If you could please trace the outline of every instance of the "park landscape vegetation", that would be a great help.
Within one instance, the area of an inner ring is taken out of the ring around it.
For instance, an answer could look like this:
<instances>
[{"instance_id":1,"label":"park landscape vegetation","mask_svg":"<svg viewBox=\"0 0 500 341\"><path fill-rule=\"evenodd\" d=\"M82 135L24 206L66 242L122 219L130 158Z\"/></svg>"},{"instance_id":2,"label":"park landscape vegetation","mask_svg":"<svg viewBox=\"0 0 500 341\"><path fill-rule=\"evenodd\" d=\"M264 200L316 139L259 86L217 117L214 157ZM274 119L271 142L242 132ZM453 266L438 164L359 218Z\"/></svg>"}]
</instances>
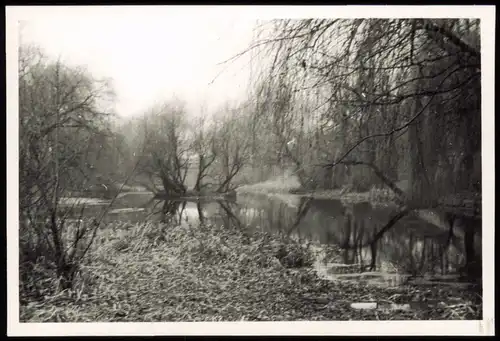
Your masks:
<instances>
[{"instance_id":1,"label":"park landscape vegetation","mask_svg":"<svg viewBox=\"0 0 500 341\"><path fill-rule=\"evenodd\" d=\"M237 104L228 103L209 115L198 115L196 120L188 119L186 102L174 96L143 110L145 115L125 120L116 116L112 109L115 98L111 80L97 79L83 67L71 66L47 56L39 46L23 45L19 49L19 193L20 321L181 321L413 319L480 319L482 315L482 295L440 287L425 289L411 285L387 288L332 282L318 276L310 266L319 248L340 255L335 245L318 245L283 234L203 222L193 225L174 220L134 224L104 219L122 192L144 190L163 198L205 198L232 199L240 192L285 193L392 204L400 210L386 225L416 210L431 210L447 207L450 233L455 219L465 220L464 246L468 274L476 274L481 254L474 249L475 232L465 214L465 202L481 199L481 63L479 19L312 19L304 20L272 20L260 23L256 28L260 33L244 53L256 53L261 72L254 78L248 98ZM348 303L369 300L396 302L445 299L448 303L420 311L352 310ZM105 198L111 203L92 219L82 214L88 204L70 202L75 197Z\"/></svg>"}]
</instances>

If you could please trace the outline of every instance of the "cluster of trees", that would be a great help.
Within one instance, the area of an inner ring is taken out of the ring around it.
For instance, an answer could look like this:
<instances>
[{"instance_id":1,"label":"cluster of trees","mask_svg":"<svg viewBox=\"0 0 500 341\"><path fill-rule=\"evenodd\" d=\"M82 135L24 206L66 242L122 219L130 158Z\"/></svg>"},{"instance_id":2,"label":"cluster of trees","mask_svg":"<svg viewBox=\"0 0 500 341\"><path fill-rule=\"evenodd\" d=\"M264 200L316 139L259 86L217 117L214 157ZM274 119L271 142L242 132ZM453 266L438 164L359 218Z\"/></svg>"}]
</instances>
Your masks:
<instances>
[{"instance_id":1,"label":"cluster of trees","mask_svg":"<svg viewBox=\"0 0 500 341\"><path fill-rule=\"evenodd\" d=\"M102 194L114 200L124 187L135 182L168 196L177 196L213 193L231 193L244 178L238 177L249 159L250 144L244 139L246 127L240 119L245 113L245 106L225 106L209 120L201 114L194 121L187 111L185 103L175 98L167 100L146 110L143 116L125 121L116 116L114 111L115 97L110 80L97 79L84 68L75 66L47 57L41 49L32 45L22 45L19 49L19 151L20 246L21 267L37 263L41 257L54 267L63 287L71 287L74 276L93 242L106 211L92 221L70 222L76 206L61 205L64 197ZM20 272L28 277L30 270Z\"/></svg>"},{"instance_id":2,"label":"cluster of trees","mask_svg":"<svg viewBox=\"0 0 500 341\"><path fill-rule=\"evenodd\" d=\"M427 20L423 19L310 19L306 20L272 20L261 25L262 34L250 49L256 50L268 60L255 86L256 112L262 112L256 118L271 127L276 142L272 146L290 161L303 186L310 188L337 188L349 183L360 191L383 184L397 190L401 180L409 184L404 189L409 198L416 201L433 200L442 196L467 191L479 192L481 187L481 74L479 20L467 19Z\"/></svg>"},{"instance_id":3,"label":"cluster of trees","mask_svg":"<svg viewBox=\"0 0 500 341\"><path fill-rule=\"evenodd\" d=\"M400 219L418 209L446 204L452 198L481 195L481 70L480 21L476 19L328 19L286 20L268 20L259 25L260 34L245 53L253 52L261 67L260 77L255 78L251 103L254 109L251 124L262 137L251 150L260 152L251 156L260 160L257 164L272 162L281 167L291 167L305 189L334 189L346 186L358 191L384 186L393 190L403 207L373 238L372 245ZM468 265L477 261L474 249L474 234L477 229L476 218L462 217L465 225L464 246ZM456 214L463 215L462 207L449 216L451 239ZM262 158L274 154L275 158Z\"/></svg>"},{"instance_id":4,"label":"cluster of trees","mask_svg":"<svg viewBox=\"0 0 500 341\"><path fill-rule=\"evenodd\" d=\"M291 169L306 189L336 189L347 185L359 191L365 191L375 186L387 186L409 201L426 204L445 196L465 192L481 192L481 77L479 20L467 19L426 20L420 19L314 19L308 20L271 20L258 26L261 33L246 53L254 52L262 72L254 79L249 96L240 105L226 106L209 118L199 114L199 121L188 125L185 107L179 100L172 100L152 108L142 120L142 131L136 136L149 136L148 159L143 172L159 176L165 192L185 193L190 168L197 167L197 175L192 176L197 191L210 186L219 192L234 189L234 184L264 180L274 173ZM159 165L155 160L159 157L171 163ZM187 163L187 154L194 156Z\"/></svg>"},{"instance_id":5,"label":"cluster of trees","mask_svg":"<svg viewBox=\"0 0 500 341\"><path fill-rule=\"evenodd\" d=\"M72 230L73 240L67 246L63 234L70 233L61 216L60 198L70 192L80 192L102 187L107 190L120 187L132 177L140 184L169 196L232 192L239 184L264 180L277 171L293 170L303 187L309 189L333 189L348 185L360 191L385 184L406 200L421 204L432 203L441 197L462 192L481 192L481 67L479 19L308 19L304 20L273 20L259 24L260 34L247 52L255 52L262 72L254 80L249 97L237 105L227 104L211 115L188 113L186 103L179 99L171 98L146 110L143 116L122 122L113 115L114 95L110 81L96 79L84 69L47 58L39 48L22 45L19 50L19 136L20 207L21 233L29 251L42 242L51 250L60 275L71 277L73 260L83 257L92 241L99 222Z\"/></svg>"},{"instance_id":6,"label":"cluster of trees","mask_svg":"<svg viewBox=\"0 0 500 341\"><path fill-rule=\"evenodd\" d=\"M135 181L154 192L167 196L206 195L213 193L230 193L245 179L238 175L250 159L250 146L245 136L245 127L241 118L245 116L245 108L241 106L229 107L228 104L209 118L205 114L193 115L187 111L185 102L174 97L152 107L141 117L131 119L123 123L123 129L131 132L128 137L128 159L131 164L138 164Z\"/></svg>"}]
</instances>

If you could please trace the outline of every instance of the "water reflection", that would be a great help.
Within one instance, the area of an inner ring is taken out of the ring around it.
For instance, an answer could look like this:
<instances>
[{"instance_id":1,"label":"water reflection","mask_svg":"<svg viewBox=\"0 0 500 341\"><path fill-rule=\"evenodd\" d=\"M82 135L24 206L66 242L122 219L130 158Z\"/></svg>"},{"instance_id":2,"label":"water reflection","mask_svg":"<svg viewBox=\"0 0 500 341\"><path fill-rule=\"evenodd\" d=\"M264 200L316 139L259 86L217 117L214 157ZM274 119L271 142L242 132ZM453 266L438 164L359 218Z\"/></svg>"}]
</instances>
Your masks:
<instances>
[{"instance_id":1,"label":"water reflection","mask_svg":"<svg viewBox=\"0 0 500 341\"><path fill-rule=\"evenodd\" d=\"M192 210L197 212L199 222L206 225L207 221L228 227L247 228L245 229L261 228L271 232L277 230L302 238L313 239L323 244L336 245L341 251L340 256L325 257L324 262L331 274L344 274L366 272L365 277L375 274L406 274L410 276L443 276L449 278L451 274L457 274L465 261L459 240L451 241L448 232L414 216L408 216L401 219L376 242L371 243L379 231L395 214L394 210L387 208L374 208L368 203L345 205L339 201L299 198L293 203L280 200L244 197L235 202L220 201L177 204L170 206L163 202L165 215L172 217L176 206L179 223L186 211Z\"/></svg>"},{"instance_id":2,"label":"water reflection","mask_svg":"<svg viewBox=\"0 0 500 341\"><path fill-rule=\"evenodd\" d=\"M388 274L404 274L410 276L439 276L448 280L458 273L465 262L463 240L464 233L451 235L447 230L425 221L414 215L405 216L375 242L371 243L379 232L397 212L389 208L374 208L368 203L352 204L345 204L339 201L310 199L298 196L289 195L284 198L273 198L258 196L239 196L236 201L213 200L209 201L170 201L160 200L142 195L129 195L119 199L113 208L113 212L106 219L117 219L138 222L149 220L182 224L186 223L196 225L218 224L230 228L237 228L251 233L252 229L259 228L272 232L277 230L304 239L311 239L321 243L336 246L338 250L330 255L326 254L323 260L325 274L349 276L364 272L364 280L371 281L375 275L393 281L395 277Z\"/></svg>"},{"instance_id":3,"label":"water reflection","mask_svg":"<svg viewBox=\"0 0 500 341\"><path fill-rule=\"evenodd\" d=\"M231 202L219 200L217 202L220 207L219 216L222 220L222 224L227 227L230 226L235 226L238 228L242 228L242 223L239 217L238 212L240 208L235 202Z\"/></svg>"}]
</instances>

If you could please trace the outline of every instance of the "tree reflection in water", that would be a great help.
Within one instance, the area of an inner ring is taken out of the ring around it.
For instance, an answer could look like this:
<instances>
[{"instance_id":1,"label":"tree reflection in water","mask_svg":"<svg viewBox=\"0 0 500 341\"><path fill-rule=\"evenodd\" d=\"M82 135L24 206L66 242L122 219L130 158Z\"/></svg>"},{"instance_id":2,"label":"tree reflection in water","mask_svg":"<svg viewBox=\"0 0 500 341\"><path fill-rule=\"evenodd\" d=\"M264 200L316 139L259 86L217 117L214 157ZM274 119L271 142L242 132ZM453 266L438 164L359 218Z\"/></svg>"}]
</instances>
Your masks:
<instances>
[{"instance_id":1,"label":"tree reflection in water","mask_svg":"<svg viewBox=\"0 0 500 341\"><path fill-rule=\"evenodd\" d=\"M249 236L255 228L263 229L269 232L280 231L285 235L313 239L324 244L334 245L341 249L330 262L351 265L358 271L374 271L388 273L403 273L415 276L456 274L466 261L459 237L455 236L451 239L448 232L422 220L412 215L401 214L402 218L397 217L393 209L385 208L374 208L369 204L343 204L339 201L302 198L293 203L276 200L262 200L240 200L233 202L219 200L209 204L199 201L192 204L198 213L200 225L205 226L208 222L221 224L226 228L237 228L243 231ZM181 223L187 202L162 201L161 220ZM381 235L380 230L394 219L395 224ZM204 209L211 205L212 209Z\"/></svg>"},{"instance_id":2,"label":"tree reflection in water","mask_svg":"<svg viewBox=\"0 0 500 341\"><path fill-rule=\"evenodd\" d=\"M237 214L241 223L250 228L260 227L270 231L278 230L301 237L307 236L325 244L336 245L342 249L341 258L332 261L353 265L361 271L376 271L406 273L414 276L427 275L445 275L459 272L465 261L459 240L450 241L449 233L412 215L401 214L401 218L390 208L374 208L367 203L344 205L339 201L329 200L314 200L302 198L297 206L293 206L281 201L261 200L240 205ZM392 216L395 222L393 226L382 234L378 232L390 221ZM375 238L381 236L376 242L371 243Z\"/></svg>"}]
</instances>

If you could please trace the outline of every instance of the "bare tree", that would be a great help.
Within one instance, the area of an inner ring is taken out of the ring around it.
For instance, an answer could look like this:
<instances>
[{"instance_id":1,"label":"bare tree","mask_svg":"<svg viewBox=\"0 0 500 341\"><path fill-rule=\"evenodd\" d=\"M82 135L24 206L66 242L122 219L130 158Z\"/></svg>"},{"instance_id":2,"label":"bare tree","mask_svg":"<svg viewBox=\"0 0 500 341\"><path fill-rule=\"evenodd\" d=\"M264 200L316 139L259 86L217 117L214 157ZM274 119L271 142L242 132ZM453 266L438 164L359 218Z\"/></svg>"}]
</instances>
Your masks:
<instances>
[{"instance_id":1,"label":"bare tree","mask_svg":"<svg viewBox=\"0 0 500 341\"><path fill-rule=\"evenodd\" d=\"M146 142L146 148L145 152L147 156L141 164L140 169L140 173L145 174L150 181L150 185L144 184L155 192L159 192L156 188L156 178L160 181L165 195L179 196L185 194L187 189L185 182L191 160L190 158L191 146L189 142L186 122L185 117L186 112L184 103L174 100L169 102L165 102L151 109L144 117L142 125Z\"/></svg>"},{"instance_id":2,"label":"bare tree","mask_svg":"<svg viewBox=\"0 0 500 341\"><path fill-rule=\"evenodd\" d=\"M198 156L198 168L194 188L195 192L200 193L207 187L213 185L205 180L208 178L210 168L217 159L218 153L215 136L215 130L210 130L210 127L206 123L206 116L200 116L192 129L193 129L193 140L192 144L194 153Z\"/></svg>"},{"instance_id":3,"label":"bare tree","mask_svg":"<svg viewBox=\"0 0 500 341\"><path fill-rule=\"evenodd\" d=\"M70 287L79 262L85 255L93 241L98 224L77 225L73 230L66 222L67 211L60 207L60 196L70 188L76 174L84 172L85 164L90 151L91 139L108 134L106 121L110 113L101 109L114 98L108 83L95 80L83 69L66 67L61 61L52 61L46 58L41 50L31 46L20 46L19 63L19 129L20 209L22 250L29 252L44 245L48 250L48 257L54 261L58 276L62 279L61 284L64 288Z\"/></svg>"},{"instance_id":4,"label":"bare tree","mask_svg":"<svg viewBox=\"0 0 500 341\"><path fill-rule=\"evenodd\" d=\"M212 177L214 177L216 182L216 192L225 193L234 190L237 186L234 182L235 178L249 160L249 144L245 128L242 124L243 121L239 121L239 116L240 110L237 108L230 108L226 107L220 118L216 120L213 127L215 136L215 145L217 156L216 162L212 170Z\"/></svg>"},{"instance_id":5,"label":"bare tree","mask_svg":"<svg viewBox=\"0 0 500 341\"><path fill-rule=\"evenodd\" d=\"M467 118L452 117L446 107L469 107L477 113L468 117L468 132L477 137L478 123L469 117L479 117L477 109L456 100L464 91L477 99L479 74L478 21L461 19L440 21L426 20L344 19L312 20L274 20L263 26L266 34L250 48L264 49L271 65L263 69L263 78L268 86L268 91L260 91L265 102L275 98L276 88L288 93L281 97L282 104L276 109L282 117L306 98L317 104L315 109L302 114L305 121L310 120L317 126L317 149L330 153L328 162L320 162L325 153L319 153L318 166L333 168L347 160L351 164L371 164L387 173L386 177L394 182L400 177L407 177L403 172L394 173L399 163L397 151L405 147L400 141L406 140L406 147L416 149L420 144L412 132L418 131L418 140L424 141L422 131L432 131L432 136L457 136L446 122L456 122ZM434 178L436 160L428 159L437 155L431 151L437 146L424 143L421 150L410 153L414 167L408 165L407 169L419 172L411 178L416 180L412 197L421 197L418 181ZM479 149L476 137L469 141L469 155L474 155ZM455 143L453 148L443 148L438 154L451 155L460 145ZM320 126L329 125L330 138ZM335 146L330 143L335 136L341 136ZM433 186L427 185L424 192L428 193ZM368 179L369 172L358 179ZM462 174L472 173L470 168ZM374 177L370 182L376 184Z\"/></svg>"}]
</instances>

